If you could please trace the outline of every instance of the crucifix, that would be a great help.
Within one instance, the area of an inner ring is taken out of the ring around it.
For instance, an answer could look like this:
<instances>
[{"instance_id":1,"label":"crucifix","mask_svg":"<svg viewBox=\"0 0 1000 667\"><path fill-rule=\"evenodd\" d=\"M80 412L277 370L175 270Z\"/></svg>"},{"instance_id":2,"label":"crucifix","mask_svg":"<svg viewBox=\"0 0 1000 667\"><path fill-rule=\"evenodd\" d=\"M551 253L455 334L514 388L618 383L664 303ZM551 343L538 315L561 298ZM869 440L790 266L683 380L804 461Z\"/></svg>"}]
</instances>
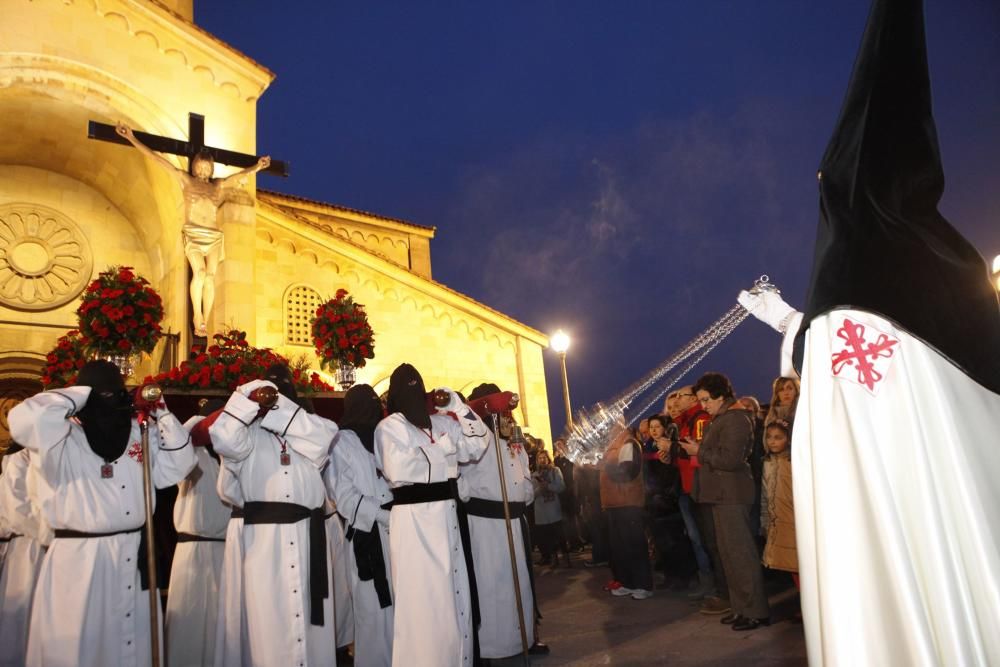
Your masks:
<instances>
[{"instance_id":1,"label":"crucifix","mask_svg":"<svg viewBox=\"0 0 1000 667\"><path fill-rule=\"evenodd\" d=\"M204 142L204 116L189 112L189 132L187 141L134 131L121 122L116 126L94 121L88 123L88 138L133 146L168 172L181 188L184 202L184 222L182 228L184 251L192 272L190 292L193 315L193 327L197 336L207 336L207 321L214 305L215 277L219 264L224 260L223 235L217 220L217 212L223 201L223 189L248 175L261 171L283 176L288 174L287 164L283 162L208 146ZM213 177L215 162L243 168L239 171L220 180ZM188 158L188 170L177 169L158 153L181 155Z\"/></svg>"}]
</instances>

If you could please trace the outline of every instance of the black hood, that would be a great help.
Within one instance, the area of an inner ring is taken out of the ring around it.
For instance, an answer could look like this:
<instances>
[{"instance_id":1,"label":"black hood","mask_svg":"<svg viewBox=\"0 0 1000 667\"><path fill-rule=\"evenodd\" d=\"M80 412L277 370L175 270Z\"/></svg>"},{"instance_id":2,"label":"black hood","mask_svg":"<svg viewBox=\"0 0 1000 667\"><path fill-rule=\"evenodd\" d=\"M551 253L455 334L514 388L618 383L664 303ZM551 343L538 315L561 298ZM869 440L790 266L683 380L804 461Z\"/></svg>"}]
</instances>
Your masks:
<instances>
[{"instance_id":1,"label":"black hood","mask_svg":"<svg viewBox=\"0 0 1000 667\"><path fill-rule=\"evenodd\" d=\"M797 364L801 368L802 341L812 319L836 308L850 308L879 314L927 343L988 389L1000 394L1000 307L986 263L976 250L936 209L945 185L932 109L922 2L918 0L874 0L841 113L820 166L820 216L811 281L796 351Z\"/></svg>"},{"instance_id":2,"label":"black hood","mask_svg":"<svg viewBox=\"0 0 1000 667\"><path fill-rule=\"evenodd\" d=\"M92 390L86 403L76 416L80 421L92 450L106 461L116 460L124 453L129 444L133 418L132 396L126 391L123 378L117 366L105 360L95 360L86 363L78 374L77 386L90 386Z\"/></svg>"},{"instance_id":3,"label":"black hood","mask_svg":"<svg viewBox=\"0 0 1000 667\"><path fill-rule=\"evenodd\" d=\"M366 384L356 384L347 391L344 397L344 408L340 423L340 429L353 431L358 437L369 452L373 452L374 432L377 425L383 417L383 409L380 399L371 386Z\"/></svg>"},{"instance_id":4,"label":"black hood","mask_svg":"<svg viewBox=\"0 0 1000 667\"><path fill-rule=\"evenodd\" d=\"M405 363L397 367L391 375L387 401L387 407L389 414L400 412L412 424L421 428L430 428L431 422L428 410L427 393L422 379L416 368L409 364Z\"/></svg>"}]
</instances>

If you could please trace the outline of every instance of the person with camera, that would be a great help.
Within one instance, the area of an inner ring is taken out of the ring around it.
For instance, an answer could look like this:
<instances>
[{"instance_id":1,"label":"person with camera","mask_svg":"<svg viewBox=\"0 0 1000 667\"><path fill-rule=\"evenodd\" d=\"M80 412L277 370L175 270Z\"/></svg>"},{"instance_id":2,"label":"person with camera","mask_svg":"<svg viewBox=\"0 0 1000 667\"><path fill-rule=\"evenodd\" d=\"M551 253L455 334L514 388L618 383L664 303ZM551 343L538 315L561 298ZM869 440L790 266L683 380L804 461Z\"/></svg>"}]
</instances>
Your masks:
<instances>
[{"instance_id":1,"label":"person with camera","mask_svg":"<svg viewBox=\"0 0 1000 667\"><path fill-rule=\"evenodd\" d=\"M638 601L653 596L653 579L643 521L644 493L642 474L642 450L635 433L623 426L621 433L613 440L606 450L600 466L600 497L602 506L607 513L611 566L614 579L609 586L611 594L617 597L630 596Z\"/></svg>"},{"instance_id":2,"label":"person with camera","mask_svg":"<svg viewBox=\"0 0 1000 667\"><path fill-rule=\"evenodd\" d=\"M694 392L702 406L712 418L700 443L690 438L681 441L681 446L690 456L698 456L700 465L695 474L693 497L697 502L710 507L714 523L715 537L729 591L732 612L721 619L721 623L732 624L734 630L745 631L769 624L769 607L763 584L763 573L751 527L749 513L754 500L754 482L748 461L752 451L754 436L753 422L745 410L734 408L736 400L729 378L719 373L707 373L694 385Z\"/></svg>"},{"instance_id":3,"label":"person with camera","mask_svg":"<svg viewBox=\"0 0 1000 667\"><path fill-rule=\"evenodd\" d=\"M699 465L697 456L690 456L679 444L682 439L692 439L699 443L711 416L702 409L690 384L672 393L668 399L668 410L676 428L667 429L670 442L668 453L661 452L662 457L668 456L678 470L681 486L678 502L688 537L691 543L698 569L698 586L687 596L693 600L707 599L703 607L713 613L725 613L728 609L728 591L717 550L713 553L706 547L705 532L713 536L715 531L702 530L701 526L713 527L710 506L700 507L691 497L695 471Z\"/></svg>"}]
</instances>

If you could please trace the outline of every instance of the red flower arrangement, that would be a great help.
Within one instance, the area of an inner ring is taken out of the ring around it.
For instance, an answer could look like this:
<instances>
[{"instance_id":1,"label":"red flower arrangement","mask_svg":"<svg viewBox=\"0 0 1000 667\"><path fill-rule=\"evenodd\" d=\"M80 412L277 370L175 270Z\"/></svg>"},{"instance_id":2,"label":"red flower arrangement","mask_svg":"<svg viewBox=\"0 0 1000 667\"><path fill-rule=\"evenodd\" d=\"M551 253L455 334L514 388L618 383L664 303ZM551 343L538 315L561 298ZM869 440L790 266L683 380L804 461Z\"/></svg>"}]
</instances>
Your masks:
<instances>
[{"instance_id":1,"label":"red flower arrangement","mask_svg":"<svg viewBox=\"0 0 1000 667\"><path fill-rule=\"evenodd\" d=\"M161 335L160 323L164 314L161 298L150 286L147 280L133 272L130 266L112 267L101 273L84 291L81 304L77 310L80 332L86 340L86 351L99 356L112 355L127 355L152 352Z\"/></svg>"},{"instance_id":2,"label":"red flower arrangement","mask_svg":"<svg viewBox=\"0 0 1000 667\"><path fill-rule=\"evenodd\" d=\"M158 384L162 386L190 389L203 389L210 388L231 390L254 379L262 378L271 365L279 363L288 364L288 360L267 348L255 348L248 343L245 332L233 329L225 334L213 335L214 344L205 349L199 345L192 346L190 358L171 370L153 377L147 377L144 382ZM333 387L325 383L317 373L309 373L301 368L293 368L292 373L296 388L302 395L323 391L334 391Z\"/></svg>"},{"instance_id":3,"label":"red flower arrangement","mask_svg":"<svg viewBox=\"0 0 1000 667\"><path fill-rule=\"evenodd\" d=\"M75 383L78 372L86 362L86 339L75 329L69 331L58 339L56 345L46 356L46 365L41 381L45 390L69 386Z\"/></svg>"},{"instance_id":4,"label":"red flower arrangement","mask_svg":"<svg viewBox=\"0 0 1000 667\"><path fill-rule=\"evenodd\" d=\"M367 359L374 359L374 336L363 305L355 302L345 289L338 289L335 297L320 306L312 323L312 334L314 345L322 367L335 369L346 363L358 368L364 367Z\"/></svg>"}]
</instances>

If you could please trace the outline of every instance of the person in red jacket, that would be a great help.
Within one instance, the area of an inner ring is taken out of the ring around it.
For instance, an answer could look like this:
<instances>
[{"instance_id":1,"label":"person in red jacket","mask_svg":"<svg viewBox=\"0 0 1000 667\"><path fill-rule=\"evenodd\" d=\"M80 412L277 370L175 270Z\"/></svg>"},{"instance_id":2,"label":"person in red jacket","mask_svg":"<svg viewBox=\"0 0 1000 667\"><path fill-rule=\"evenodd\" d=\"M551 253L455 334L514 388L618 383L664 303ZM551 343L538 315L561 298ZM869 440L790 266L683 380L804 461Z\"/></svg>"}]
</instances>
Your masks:
<instances>
[{"instance_id":1,"label":"person in red jacket","mask_svg":"<svg viewBox=\"0 0 1000 667\"><path fill-rule=\"evenodd\" d=\"M688 385L671 394L668 400L668 409L672 410L670 415L678 429L670 455L679 472L681 484L679 503L686 529L694 551L698 569L699 586L688 595L693 601L707 598L705 604L706 610L719 608L718 613L725 613L728 591L717 548L713 549L714 533L710 507L701 507L690 498L695 472L699 465L697 456L689 456L675 442L689 438L699 442L711 417L702 408L693 391L692 386Z\"/></svg>"}]
</instances>

